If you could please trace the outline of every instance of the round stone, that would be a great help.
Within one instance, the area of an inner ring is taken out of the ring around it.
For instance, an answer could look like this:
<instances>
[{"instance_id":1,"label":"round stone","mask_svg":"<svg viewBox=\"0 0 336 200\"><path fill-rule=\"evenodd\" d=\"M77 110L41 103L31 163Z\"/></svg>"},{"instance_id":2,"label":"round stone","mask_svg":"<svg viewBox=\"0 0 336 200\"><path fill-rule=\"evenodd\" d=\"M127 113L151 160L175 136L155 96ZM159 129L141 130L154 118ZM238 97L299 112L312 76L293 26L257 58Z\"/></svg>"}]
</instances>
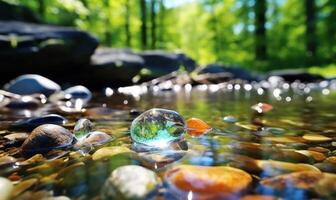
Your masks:
<instances>
[{"instance_id":1,"label":"round stone","mask_svg":"<svg viewBox=\"0 0 336 200\"><path fill-rule=\"evenodd\" d=\"M72 99L81 99L87 102L88 101L92 98L92 94L90 90L87 88L81 85L77 85L69 88L64 91L65 95L70 95L68 96Z\"/></svg>"},{"instance_id":2,"label":"round stone","mask_svg":"<svg viewBox=\"0 0 336 200\"><path fill-rule=\"evenodd\" d=\"M37 153L45 153L53 149L59 148L66 147L72 144L73 138L72 133L70 132L66 129L60 126L51 124L47 124L36 127L29 136L24 142L21 148L22 148L22 153L26 156L31 156Z\"/></svg>"},{"instance_id":3,"label":"round stone","mask_svg":"<svg viewBox=\"0 0 336 200\"><path fill-rule=\"evenodd\" d=\"M11 194L13 189L13 185L11 181L5 178L1 177L0 178L0 200L6 200L10 199Z\"/></svg>"},{"instance_id":4,"label":"round stone","mask_svg":"<svg viewBox=\"0 0 336 200\"><path fill-rule=\"evenodd\" d=\"M110 199L150 199L152 194L153 196L158 189L158 187L160 184L160 180L154 172L143 167L135 165L127 165L125 166L119 167L112 172L110 176L105 183L102 193L101 199L105 200Z\"/></svg>"},{"instance_id":5,"label":"round stone","mask_svg":"<svg viewBox=\"0 0 336 200\"><path fill-rule=\"evenodd\" d=\"M228 123L236 123L237 121L237 119L235 117L231 116L226 116L223 118L223 122L224 121Z\"/></svg>"},{"instance_id":6,"label":"round stone","mask_svg":"<svg viewBox=\"0 0 336 200\"><path fill-rule=\"evenodd\" d=\"M169 189L175 196L182 197L181 199L186 199L190 192L191 191L196 199L219 199L226 198L230 199L235 196L240 194L244 190L248 188L252 181L252 177L244 171L236 168L219 166L221 167L196 166L190 165L180 165L172 169L167 172L166 177L169 185Z\"/></svg>"},{"instance_id":7,"label":"round stone","mask_svg":"<svg viewBox=\"0 0 336 200\"><path fill-rule=\"evenodd\" d=\"M5 89L9 91L10 92L23 95L27 95L31 94L40 93L45 95L48 96L58 91L60 91L60 86L56 83L47 78L44 77L36 74L27 74L18 77L5 86Z\"/></svg>"},{"instance_id":8,"label":"round stone","mask_svg":"<svg viewBox=\"0 0 336 200\"><path fill-rule=\"evenodd\" d=\"M191 118L187 120L188 134L192 136L200 136L209 132L212 128L205 122L200 119L196 118Z\"/></svg>"},{"instance_id":9,"label":"round stone","mask_svg":"<svg viewBox=\"0 0 336 200\"><path fill-rule=\"evenodd\" d=\"M154 108L143 113L139 116L133 120L131 127L131 137L134 142L157 147L165 147L171 142L175 140L180 139L182 135L186 132L187 129L184 120L181 115L174 111L170 110Z\"/></svg>"},{"instance_id":10,"label":"round stone","mask_svg":"<svg viewBox=\"0 0 336 200\"><path fill-rule=\"evenodd\" d=\"M77 121L74 127L73 132L76 138L76 139L80 140L82 138L86 136L92 131L93 127L93 123L89 120L85 118L82 118Z\"/></svg>"}]
</instances>

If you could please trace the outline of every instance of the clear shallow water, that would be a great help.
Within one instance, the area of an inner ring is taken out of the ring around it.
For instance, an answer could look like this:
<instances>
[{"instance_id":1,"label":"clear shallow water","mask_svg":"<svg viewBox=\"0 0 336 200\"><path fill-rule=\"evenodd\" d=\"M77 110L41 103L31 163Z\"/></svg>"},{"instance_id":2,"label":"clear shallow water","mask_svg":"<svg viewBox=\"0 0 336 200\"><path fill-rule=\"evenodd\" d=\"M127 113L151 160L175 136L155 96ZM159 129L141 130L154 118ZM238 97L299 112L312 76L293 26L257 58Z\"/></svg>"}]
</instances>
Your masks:
<instances>
[{"instance_id":1,"label":"clear shallow water","mask_svg":"<svg viewBox=\"0 0 336 200\"><path fill-rule=\"evenodd\" d=\"M294 151L318 147L326 158L333 156L333 152L336 148L333 143L336 133L336 114L335 109L336 91L318 89L307 92L303 89L281 90L280 97L278 89L263 90L262 94L256 90L234 89L216 85L208 86L203 86L191 88L187 87L174 91L163 91L149 92L139 95L139 88L131 88L132 94L117 94L107 97L101 93L97 93L84 113L72 114L61 112L53 106L32 111L28 110L18 111L2 110L2 119L6 122L24 117L29 117L49 113L59 113L69 119L66 126L71 129L75 121L82 117L86 117L93 121L96 129L110 134L114 139L106 145L96 147L90 151L83 150L79 152L72 150L57 152L48 156L49 160L45 158L32 164L4 167L0 169L1 175L19 183L26 179L36 181L16 196L20 197L27 191L53 191L53 195L63 195L76 199L86 199L97 198L106 179L116 167L129 164L139 164L155 171L162 177L165 171L173 166L184 164L214 166L233 166L244 170L254 176L252 187L247 189L246 194L269 194L291 199L307 199L320 196L297 190L293 192L280 194L259 189L259 181L264 178L271 177L283 174L282 170L266 170L266 167L255 170L253 164L248 163L257 160L273 160L294 163L305 163L309 165L324 164L326 159L317 161L310 157L306 159L296 154L286 154L283 149ZM145 152L133 154L119 154L109 158L100 160L92 160L92 155L96 150L110 146L119 146L132 147L132 142L129 137L129 127L137 113L131 109L142 111L155 107L176 110L185 118L196 117L203 120L213 127L213 131L201 137L194 138L186 135L185 140L188 145L188 153L183 153L183 143L177 151L167 151L159 157L152 156ZM273 105L273 110L262 115L256 113L250 107L259 102L263 102ZM18 158L21 163L25 161L15 152L17 148L2 146L1 156L9 155ZM301 139L308 134L318 134L332 139L326 142L306 140ZM156 198L165 199L174 199L167 186L162 186ZM234 124L225 122L223 118L229 115L235 117L238 121ZM336 165L326 168L321 171L336 172ZM289 196L293 194L298 196Z\"/></svg>"}]
</instances>

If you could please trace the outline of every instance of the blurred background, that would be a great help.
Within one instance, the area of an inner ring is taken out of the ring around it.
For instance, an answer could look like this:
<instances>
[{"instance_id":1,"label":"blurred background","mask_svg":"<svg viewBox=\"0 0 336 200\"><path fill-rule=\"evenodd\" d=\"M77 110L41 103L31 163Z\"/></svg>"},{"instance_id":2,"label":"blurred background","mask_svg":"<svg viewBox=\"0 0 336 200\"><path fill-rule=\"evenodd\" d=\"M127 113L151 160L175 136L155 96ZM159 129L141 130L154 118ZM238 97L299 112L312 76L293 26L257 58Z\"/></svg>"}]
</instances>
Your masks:
<instances>
[{"instance_id":1,"label":"blurred background","mask_svg":"<svg viewBox=\"0 0 336 200\"><path fill-rule=\"evenodd\" d=\"M137 53L147 50L164 50L168 52L183 52L200 65L215 63L226 65L238 66L252 71L265 72L276 69L301 68L308 72L321 74L330 77L336 75L336 0L330 0L0 0L0 20L17 20L33 23L72 27L85 31L98 38L100 47L110 47L120 49L128 48Z\"/></svg>"}]
</instances>

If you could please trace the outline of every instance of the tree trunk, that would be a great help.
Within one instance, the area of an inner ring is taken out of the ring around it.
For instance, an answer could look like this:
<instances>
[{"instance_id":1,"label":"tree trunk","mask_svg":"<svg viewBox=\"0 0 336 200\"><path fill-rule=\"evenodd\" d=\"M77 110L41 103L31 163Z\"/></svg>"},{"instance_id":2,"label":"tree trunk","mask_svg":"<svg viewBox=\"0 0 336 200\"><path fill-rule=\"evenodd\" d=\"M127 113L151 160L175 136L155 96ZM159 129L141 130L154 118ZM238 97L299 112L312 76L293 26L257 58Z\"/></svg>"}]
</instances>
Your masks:
<instances>
[{"instance_id":1,"label":"tree trunk","mask_svg":"<svg viewBox=\"0 0 336 200\"><path fill-rule=\"evenodd\" d=\"M147 49L147 16L146 1L144 0L140 0L140 5L141 21L142 21L141 26L141 41L142 49Z\"/></svg>"},{"instance_id":2,"label":"tree trunk","mask_svg":"<svg viewBox=\"0 0 336 200\"><path fill-rule=\"evenodd\" d=\"M156 48L156 9L155 11L156 4L156 0L151 0L151 40L152 38L151 48L154 49Z\"/></svg>"},{"instance_id":3,"label":"tree trunk","mask_svg":"<svg viewBox=\"0 0 336 200\"><path fill-rule=\"evenodd\" d=\"M315 58L316 56L317 43L316 42L316 32L315 34L316 26L316 14L315 1L313 0L305 0L305 4L306 22L306 53L309 58Z\"/></svg>"},{"instance_id":4,"label":"tree trunk","mask_svg":"<svg viewBox=\"0 0 336 200\"><path fill-rule=\"evenodd\" d=\"M330 9L330 11L326 22L328 26L327 27L328 41L334 41L336 37L336 1L334 0L329 0L327 3L327 5ZM336 58L336 49L335 42L329 42L329 49L330 53L329 58L330 56L331 60L335 60Z\"/></svg>"},{"instance_id":5,"label":"tree trunk","mask_svg":"<svg viewBox=\"0 0 336 200\"><path fill-rule=\"evenodd\" d=\"M159 48L163 48L162 44L164 43L164 36L165 20L165 9L164 0L160 0L160 4L159 21L159 29L158 38L159 44Z\"/></svg>"},{"instance_id":6,"label":"tree trunk","mask_svg":"<svg viewBox=\"0 0 336 200\"><path fill-rule=\"evenodd\" d=\"M107 18L105 20L105 41L106 45L111 45L112 38L112 34L110 30L111 26L110 28L111 23L110 18L110 4L109 0L105 0L104 3L105 3L105 7L107 10Z\"/></svg>"},{"instance_id":7,"label":"tree trunk","mask_svg":"<svg viewBox=\"0 0 336 200\"><path fill-rule=\"evenodd\" d=\"M266 30L265 26L266 22L266 16L267 4L266 0L256 0L254 10L255 8L255 51L256 59L263 60L267 59L267 55L266 36Z\"/></svg>"},{"instance_id":8,"label":"tree trunk","mask_svg":"<svg viewBox=\"0 0 336 200\"><path fill-rule=\"evenodd\" d=\"M126 45L127 47L131 47L131 40L130 25L130 4L129 0L126 0L125 8L126 12L125 19L125 25L126 41Z\"/></svg>"},{"instance_id":9,"label":"tree trunk","mask_svg":"<svg viewBox=\"0 0 336 200\"><path fill-rule=\"evenodd\" d=\"M45 1L47 0L38 0L38 10L39 14L41 17L42 21L45 19L46 7Z\"/></svg>"}]
</instances>

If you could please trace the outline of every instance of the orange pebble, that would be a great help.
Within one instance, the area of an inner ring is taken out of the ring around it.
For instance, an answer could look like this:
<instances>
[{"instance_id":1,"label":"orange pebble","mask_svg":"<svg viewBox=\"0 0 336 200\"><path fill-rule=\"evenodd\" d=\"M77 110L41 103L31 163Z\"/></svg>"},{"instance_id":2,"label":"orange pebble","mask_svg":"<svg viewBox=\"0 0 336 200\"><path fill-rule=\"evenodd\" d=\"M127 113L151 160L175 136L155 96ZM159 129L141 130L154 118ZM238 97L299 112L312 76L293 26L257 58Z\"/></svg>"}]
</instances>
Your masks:
<instances>
[{"instance_id":1,"label":"orange pebble","mask_svg":"<svg viewBox=\"0 0 336 200\"><path fill-rule=\"evenodd\" d=\"M273 109L273 106L269 104L265 103L259 103L257 104L252 106L251 108L259 113L264 113L268 112Z\"/></svg>"},{"instance_id":2,"label":"orange pebble","mask_svg":"<svg viewBox=\"0 0 336 200\"><path fill-rule=\"evenodd\" d=\"M200 119L196 118L191 118L187 120L188 134L192 136L199 136L206 133L211 130L211 127L205 122Z\"/></svg>"}]
</instances>

